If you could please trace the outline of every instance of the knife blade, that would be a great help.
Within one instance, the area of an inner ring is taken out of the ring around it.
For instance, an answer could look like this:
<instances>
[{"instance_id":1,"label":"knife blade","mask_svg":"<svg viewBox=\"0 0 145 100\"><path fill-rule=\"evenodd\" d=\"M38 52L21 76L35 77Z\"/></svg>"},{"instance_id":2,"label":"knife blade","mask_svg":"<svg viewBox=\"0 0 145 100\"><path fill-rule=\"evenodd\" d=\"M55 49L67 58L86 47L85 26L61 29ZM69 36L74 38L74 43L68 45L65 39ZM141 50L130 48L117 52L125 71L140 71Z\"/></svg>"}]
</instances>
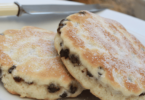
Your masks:
<instances>
[{"instance_id":1,"label":"knife blade","mask_svg":"<svg viewBox=\"0 0 145 100\"><path fill-rule=\"evenodd\" d=\"M87 10L91 12L98 12L108 8L109 7L102 6L98 4L86 5L52 5L48 4L38 5L22 5L17 2L14 2L14 4L0 4L0 16L2 16L15 15L20 16L24 14L34 15L39 14L70 14L79 12L81 10Z\"/></svg>"}]
</instances>

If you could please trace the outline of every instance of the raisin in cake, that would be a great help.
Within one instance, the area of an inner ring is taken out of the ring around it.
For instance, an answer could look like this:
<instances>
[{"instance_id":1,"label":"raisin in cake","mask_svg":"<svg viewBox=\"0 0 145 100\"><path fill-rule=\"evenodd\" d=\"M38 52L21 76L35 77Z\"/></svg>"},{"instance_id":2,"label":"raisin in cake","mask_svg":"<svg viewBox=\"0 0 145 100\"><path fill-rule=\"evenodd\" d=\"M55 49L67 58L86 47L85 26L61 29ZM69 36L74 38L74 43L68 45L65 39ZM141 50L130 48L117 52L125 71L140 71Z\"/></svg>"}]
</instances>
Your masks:
<instances>
[{"instance_id":1,"label":"raisin in cake","mask_svg":"<svg viewBox=\"0 0 145 100\"><path fill-rule=\"evenodd\" d=\"M79 13L73 14L69 16L65 19L61 21L58 28L58 32L55 38L55 47L60 56L64 64L73 77L81 83L84 88L89 89L94 95L98 97L102 100L145 100L145 48L134 36L127 32L127 31L122 25L117 22L113 20L104 18L92 13L85 11L80 11Z\"/></svg>"},{"instance_id":2,"label":"raisin in cake","mask_svg":"<svg viewBox=\"0 0 145 100\"><path fill-rule=\"evenodd\" d=\"M69 97L74 97L78 95L82 92L83 89L77 81L73 78L69 74L61 61L59 56L56 51L54 47L54 38L56 34L54 32L48 31L40 28L28 26L26 27L25 27L20 30L16 30L12 29L11 30L7 30L2 34L4 35L0 35L0 64L1 64L0 68L2 72L2 81L4 85L4 86L10 93L20 95L20 97L26 97L30 98L52 100L60 98Z\"/></svg>"}]
</instances>

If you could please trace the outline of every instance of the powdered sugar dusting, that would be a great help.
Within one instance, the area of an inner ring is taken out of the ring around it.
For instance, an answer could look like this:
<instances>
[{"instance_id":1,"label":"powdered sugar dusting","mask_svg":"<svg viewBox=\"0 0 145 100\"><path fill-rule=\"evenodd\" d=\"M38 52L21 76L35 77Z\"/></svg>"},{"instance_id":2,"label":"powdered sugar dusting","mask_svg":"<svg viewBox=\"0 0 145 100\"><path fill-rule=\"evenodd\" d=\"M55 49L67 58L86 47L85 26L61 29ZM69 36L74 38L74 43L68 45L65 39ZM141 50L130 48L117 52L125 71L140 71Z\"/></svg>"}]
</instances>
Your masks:
<instances>
[{"instance_id":1,"label":"powdered sugar dusting","mask_svg":"<svg viewBox=\"0 0 145 100\"><path fill-rule=\"evenodd\" d=\"M85 52L81 55L89 62L90 66L96 67L101 66L106 70L106 74L108 74L108 79L111 85L111 81L115 83L115 82L119 84L121 86L120 91L122 91L122 87L126 87L127 91L131 91L129 95L131 95L136 92L138 96L138 94L142 93L145 89L144 83L145 79L145 52L140 48L144 48L144 47L136 38L126 31L126 29L121 25L117 22L112 20L103 18L101 17L87 12L87 14L83 15L76 14L71 18L80 19L76 22L80 24L77 26L79 31L76 31L76 33L70 32L70 34L74 35L71 37L76 38L73 40L75 45L76 44L74 40L77 39L83 42L84 43L82 47L84 48L82 48ZM77 27L73 26L68 30L70 31L75 29ZM132 84L132 86L134 86L131 90L127 87ZM75 35L75 34L79 34L80 35ZM138 83L139 84L141 85L139 87ZM131 76L133 77L128 77Z\"/></svg>"},{"instance_id":2,"label":"powdered sugar dusting","mask_svg":"<svg viewBox=\"0 0 145 100\"><path fill-rule=\"evenodd\" d=\"M4 39L0 45L2 52L3 50L5 54L9 55L12 60L17 67L13 74L17 76L18 75L20 76L26 74L26 75L30 75L32 77L37 77L35 76L42 77L48 79L48 77L57 77L61 79L61 80L66 78L71 79L63 67L63 65L54 47L54 41L55 33L46 31L47 30L40 29L35 27L31 27L27 26L29 27L25 27L21 30L9 30L5 31L4 36L1 38ZM0 59L3 59L4 61L4 56L2 53L0 56Z\"/></svg>"}]
</instances>

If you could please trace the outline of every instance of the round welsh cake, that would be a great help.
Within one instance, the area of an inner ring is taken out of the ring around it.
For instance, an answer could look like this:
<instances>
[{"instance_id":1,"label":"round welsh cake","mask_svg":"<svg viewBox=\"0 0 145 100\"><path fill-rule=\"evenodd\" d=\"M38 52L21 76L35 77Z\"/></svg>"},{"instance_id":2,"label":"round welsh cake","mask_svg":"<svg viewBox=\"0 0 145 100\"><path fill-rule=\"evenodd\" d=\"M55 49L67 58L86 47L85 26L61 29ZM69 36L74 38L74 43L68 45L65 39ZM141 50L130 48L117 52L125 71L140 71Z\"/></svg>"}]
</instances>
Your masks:
<instances>
[{"instance_id":1,"label":"round welsh cake","mask_svg":"<svg viewBox=\"0 0 145 100\"><path fill-rule=\"evenodd\" d=\"M89 89L94 95L98 97L102 100L145 100L145 48L134 36L127 32L127 31L122 25L117 22L113 20L104 18L94 14L87 11L80 11L79 13L73 14L69 16L65 19L61 21L58 28L58 32L55 38L55 47L61 58L64 64L73 77L81 83L84 88Z\"/></svg>"},{"instance_id":2,"label":"round welsh cake","mask_svg":"<svg viewBox=\"0 0 145 100\"><path fill-rule=\"evenodd\" d=\"M0 61L1 67L0 67L2 74L2 81L4 85L4 86L10 93L20 95L20 97L25 97L39 99L52 100L60 98L69 97L74 97L78 95L82 92L83 89L79 83L73 78L69 74L65 68L61 60L54 47L54 38L56 34L53 32L49 31L39 28L28 26L21 29L22 30L18 30L10 29L12 30L7 30L1 35L0 36Z\"/></svg>"}]
</instances>

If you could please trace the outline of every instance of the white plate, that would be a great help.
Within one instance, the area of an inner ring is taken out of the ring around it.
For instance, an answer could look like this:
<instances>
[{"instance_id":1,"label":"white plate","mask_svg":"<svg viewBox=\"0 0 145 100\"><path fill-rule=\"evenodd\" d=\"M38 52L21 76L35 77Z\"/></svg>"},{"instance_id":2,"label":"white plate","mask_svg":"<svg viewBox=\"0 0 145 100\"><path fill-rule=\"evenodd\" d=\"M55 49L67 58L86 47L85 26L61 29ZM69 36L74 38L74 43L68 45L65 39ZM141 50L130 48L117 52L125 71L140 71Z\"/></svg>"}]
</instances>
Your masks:
<instances>
[{"instance_id":1,"label":"white plate","mask_svg":"<svg viewBox=\"0 0 145 100\"><path fill-rule=\"evenodd\" d=\"M4 30L11 29L19 29L23 27L24 26L34 26L49 30L56 32L58 25L59 21L63 19L68 15L59 15L61 16L55 15L38 15L36 16L31 16L13 17L0 17L0 33L4 31ZM121 13L110 10L106 10L96 14L100 14L98 15L108 18L113 19L119 22L132 34L134 34L145 46L145 21L129 16ZM20 97L13 95L9 94L4 88L1 82L0 83L0 100L31 100L29 99L20 98ZM61 2L61 4L79 4L79 3L64 1L59 1L54 3L58 3L57 4ZM89 100L93 100L90 98L95 98L93 97L89 97L92 95L83 95L85 96L83 100L85 100L88 96ZM43 0L43 4L46 1L48 0ZM86 93L88 93L87 91ZM78 100L77 98L76 100ZM98 100L97 98L96 100Z\"/></svg>"}]
</instances>

